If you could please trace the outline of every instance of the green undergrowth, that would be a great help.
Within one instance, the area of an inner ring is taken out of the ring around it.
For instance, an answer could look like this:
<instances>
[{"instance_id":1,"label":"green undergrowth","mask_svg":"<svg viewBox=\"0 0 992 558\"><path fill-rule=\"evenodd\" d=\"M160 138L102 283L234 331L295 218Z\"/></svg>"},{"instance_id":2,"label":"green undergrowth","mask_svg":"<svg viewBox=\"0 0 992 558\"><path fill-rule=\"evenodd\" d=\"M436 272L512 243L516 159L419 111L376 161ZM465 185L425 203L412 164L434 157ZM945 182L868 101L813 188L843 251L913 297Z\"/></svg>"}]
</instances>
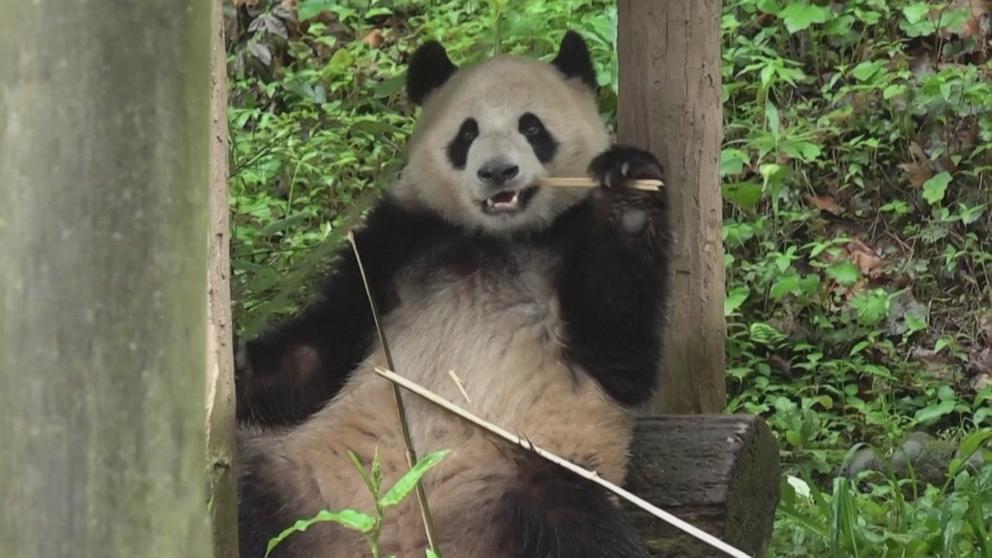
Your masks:
<instances>
[{"instance_id":1,"label":"green undergrowth","mask_svg":"<svg viewBox=\"0 0 992 558\"><path fill-rule=\"evenodd\" d=\"M727 283L729 412L761 413L778 437L784 471L782 499L771 556L991 556L992 471L985 453L992 424L992 53L990 2L725 0L722 22L725 140L721 160ZM267 322L295 311L308 294L310 278L347 229L398 171L415 112L402 95L405 58L425 39L441 39L457 64L498 52L529 52L549 58L565 29L576 29L589 40L601 77L600 108L610 124L616 111L615 5L603 0L525 1L306 1L295 3L266 2L228 14L231 85L231 185L235 308L239 335L252 336Z\"/></svg>"}]
</instances>

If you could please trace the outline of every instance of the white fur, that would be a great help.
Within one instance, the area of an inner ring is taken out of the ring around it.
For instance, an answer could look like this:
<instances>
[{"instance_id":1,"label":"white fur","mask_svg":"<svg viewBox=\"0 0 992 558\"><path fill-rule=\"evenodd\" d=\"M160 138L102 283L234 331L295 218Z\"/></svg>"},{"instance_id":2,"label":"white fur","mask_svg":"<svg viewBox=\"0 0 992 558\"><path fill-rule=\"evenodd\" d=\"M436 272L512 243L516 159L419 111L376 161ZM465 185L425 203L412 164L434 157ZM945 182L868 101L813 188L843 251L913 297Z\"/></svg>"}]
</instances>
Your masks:
<instances>
[{"instance_id":1,"label":"white fur","mask_svg":"<svg viewBox=\"0 0 992 558\"><path fill-rule=\"evenodd\" d=\"M612 482L623 482L630 431L630 413L606 397L595 379L562 361L558 303L548 277L557 264L554 254L528 249L518 253L508 272L462 277L417 267L402 278L399 295L403 303L383 323L397 371L436 393L552 451L594 469ZM346 450L356 451L367 463L375 453L383 463L387 487L407 468L390 385L371 370L386 363L378 347L354 374L338 397L305 424L276 438L258 437L248 443L249 450L280 456L279 482L285 492L301 496L300 509L371 508L372 502L364 484L349 462ZM515 470L503 443L408 393L404 397L414 445L419 456L438 449L454 450L424 482L442 542L444 555L459 558L493 558L491 534L502 488L514 482ZM421 557L425 541L414 497L390 514L382 540L384 552ZM359 555L365 542L338 529L325 526L313 557L341 558ZM454 369L472 401L467 403L447 372Z\"/></svg>"},{"instance_id":2,"label":"white fur","mask_svg":"<svg viewBox=\"0 0 992 558\"><path fill-rule=\"evenodd\" d=\"M477 177L478 167L495 157L507 157L520 167L520 173L511 185L512 189L522 189L547 176L566 177L584 176L591 159L607 148L609 140L605 127L598 113L593 92L577 78L567 80L551 65L525 57L499 56L460 71L438 90L429 95L409 146L409 162L392 193L407 204L431 207L453 223L497 233L545 228L559 214L577 201L581 194L571 190L545 188L538 192L525 211L511 215L489 215L478 206L485 196ZM546 169L537 158L526 139L518 131L518 119L527 111L536 114L559 143L557 154ZM465 169L454 169L446 155L446 148L465 119L470 117L477 120L481 134L471 145Z\"/></svg>"}]
</instances>

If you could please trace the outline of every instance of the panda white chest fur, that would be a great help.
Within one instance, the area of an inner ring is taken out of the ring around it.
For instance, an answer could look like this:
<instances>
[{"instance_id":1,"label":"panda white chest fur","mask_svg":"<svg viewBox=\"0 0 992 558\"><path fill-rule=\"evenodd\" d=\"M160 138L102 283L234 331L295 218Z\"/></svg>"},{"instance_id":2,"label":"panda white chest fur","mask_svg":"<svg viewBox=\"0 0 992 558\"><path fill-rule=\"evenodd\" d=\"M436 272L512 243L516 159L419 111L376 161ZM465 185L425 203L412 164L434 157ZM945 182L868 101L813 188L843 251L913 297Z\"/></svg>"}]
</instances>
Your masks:
<instances>
[{"instance_id":1,"label":"panda white chest fur","mask_svg":"<svg viewBox=\"0 0 992 558\"><path fill-rule=\"evenodd\" d=\"M382 323L397 372L449 400L552 451L584 464L615 482L622 482L628 439L630 411L607 398L597 382L577 366L566 363L561 352L562 326L552 278L560 262L547 249L519 247L495 256L499 261L484 263L478 270L438 269L429 264L409 269L397 279L397 306ZM387 366L379 344L359 367L333 402L302 426L277 441L286 470L304 472L284 490L311 494L314 509L335 509L373 504L362 480L342 458L351 449L368 462L377 454L390 485L406 467L392 390L387 381L374 374L373 367ZM440 525L460 525L454 533L442 528L440 535L451 556L493 556L492 552L467 553L490 527L500 495L490 487L513 483L516 474L515 454L503 444L427 402L408 394L403 396L416 452L420 455L443 448L453 451L424 481L431 508ZM419 511L412 501L392 513L382 541L384 551L417 556L425 543ZM313 556L349 556L365 542L338 529L324 529L328 548ZM464 395L449 371L453 371L464 389Z\"/></svg>"},{"instance_id":2,"label":"panda white chest fur","mask_svg":"<svg viewBox=\"0 0 992 558\"><path fill-rule=\"evenodd\" d=\"M615 482L623 481L634 412L655 390L661 354L660 336L668 277L667 203L663 194L643 194L623 186L631 178L661 178L661 167L651 153L609 144L594 101L595 77L585 42L569 32L552 64L516 57L498 57L459 71L436 42L421 47L411 60L407 87L412 100L424 104L402 177L355 235L397 373L494 423ZM299 316L249 343L239 359L237 385L241 440L238 463L241 558L263 556L269 539L296 521L324 509L373 509L373 498L347 454L353 450L366 464L377 455L388 487L408 469L392 386L373 369L387 366L354 255L344 251L320 298ZM647 551L614 501L599 487L501 440L413 395L402 394L414 449L420 455L444 448L452 452L422 480L445 558L646 558ZM318 524L280 544L273 558L335 558L367 555L362 536L331 524ZM410 498L387 514L380 542L385 554L423 557L427 543L416 498ZM590 194L538 187L541 177L591 175L601 186Z\"/></svg>"}]
</instances>

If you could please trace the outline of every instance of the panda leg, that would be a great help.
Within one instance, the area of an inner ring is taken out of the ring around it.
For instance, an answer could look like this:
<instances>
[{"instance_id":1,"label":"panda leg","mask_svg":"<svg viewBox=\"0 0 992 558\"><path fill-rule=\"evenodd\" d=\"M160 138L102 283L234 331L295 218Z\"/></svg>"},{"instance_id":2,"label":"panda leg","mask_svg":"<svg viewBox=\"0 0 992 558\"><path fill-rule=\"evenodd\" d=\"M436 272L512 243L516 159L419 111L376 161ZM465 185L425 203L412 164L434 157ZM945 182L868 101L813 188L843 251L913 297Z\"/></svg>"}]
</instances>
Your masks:
<instances>
[{"instance_id":1,"label":"panda leg","mask_svg":"<svg viewBox=\"0 0 992 558\"><path fill-rule=\"evenodd\" d=\"M536 456L528 456L519 464L520 482L505 493L500 503L500 515L494 523L502 528L497 556L509 558L649 558L649 553L624 513L611 499L603 488Z\"/></svg>"}]
</instances>

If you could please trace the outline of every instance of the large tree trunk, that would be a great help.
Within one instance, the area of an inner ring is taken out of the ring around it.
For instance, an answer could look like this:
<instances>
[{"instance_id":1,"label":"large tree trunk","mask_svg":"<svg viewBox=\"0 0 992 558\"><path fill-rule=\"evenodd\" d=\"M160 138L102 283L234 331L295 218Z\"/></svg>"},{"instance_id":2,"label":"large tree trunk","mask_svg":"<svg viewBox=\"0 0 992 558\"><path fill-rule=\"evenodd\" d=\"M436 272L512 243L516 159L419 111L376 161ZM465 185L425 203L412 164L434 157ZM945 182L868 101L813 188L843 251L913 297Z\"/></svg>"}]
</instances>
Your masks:
<instances>
[{"instance_id":1,"label":"large tree trunk","mask_svg":"<svg viewBox=\"0 0 992 558\"><path fill-rule=\"evenodd\" d=\"M204 463L204 373L206 362L206 324L209 47L209 4L198 0L162 0L142 2L37 0L5 3L0 29L0 319L0 554L13 557L211 557Z\"/></svg>"},{"instance_id":2,"label":"large tree trunk","mask_svg":"<svg viewBox=\"0 0 992 558\"><path fill-rule=\"evenodd\" d=\"M212 38L211 49L211 98L209 238L208 286L207 375L207 460L208 488L215 558L236 558L238 553L237 510L234 464L235 428L231 302L229 282L230 264L229 244L228 158L227 85L223 9L222 0L209 0L211 5Z\"/></svg>"},{"instance_id":3,"label":"large tree trunk","mask_svg":"<svg viewBox=\"0 0 992 558\"><path fill-rule=\"evenodd\" d=\"M721 6L720 0L619 0L619 134L622 141L654 151L665 168L672 201L672 217L675 236L673 296L666 335L665 372L659 401L653 411L668 413L722 412L726 402L725 377L724 261L721 241L722 207L719 174L719 158L722 133L720 32Z\"/></svg>"}]
</instances>

